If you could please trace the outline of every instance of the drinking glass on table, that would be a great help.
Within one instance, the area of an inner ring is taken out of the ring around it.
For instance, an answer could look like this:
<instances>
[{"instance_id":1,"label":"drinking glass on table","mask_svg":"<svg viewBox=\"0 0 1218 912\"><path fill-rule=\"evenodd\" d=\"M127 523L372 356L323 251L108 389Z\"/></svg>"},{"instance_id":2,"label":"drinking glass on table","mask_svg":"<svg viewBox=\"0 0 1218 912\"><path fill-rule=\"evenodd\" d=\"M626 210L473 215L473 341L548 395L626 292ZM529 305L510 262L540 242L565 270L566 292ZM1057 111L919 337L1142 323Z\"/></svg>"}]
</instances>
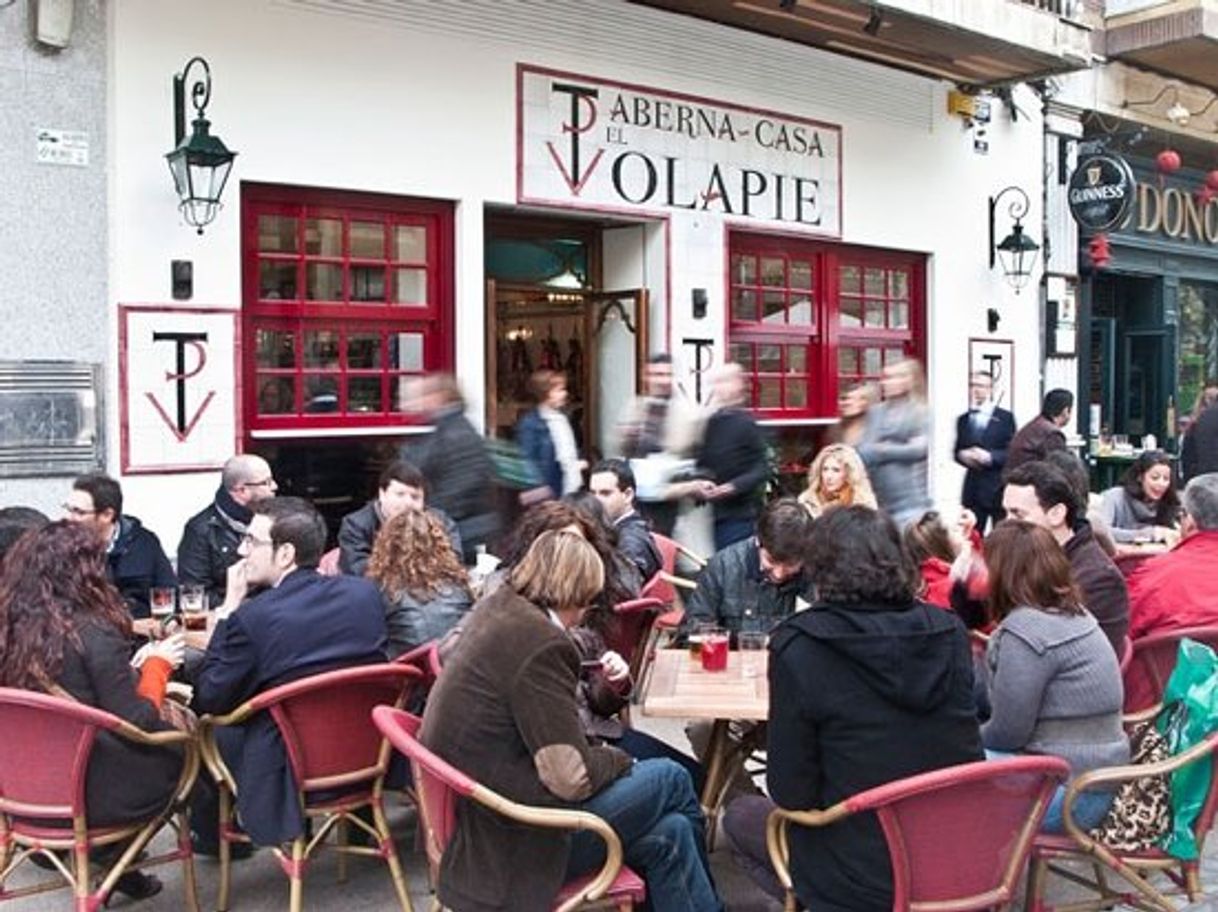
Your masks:
<instances>
[{"instance_id":1,"label":"drinking glass on table","mask_svg":"<svg viewBox=\"0 0 1218 912\"><path fill-rule=\"evenodd\" d=\"M740 653L742 675L747 678L757 677L760 672L762 655L767 647L768 637L766 633L758 631L743 631L738 634L737 640Z\"/></svg>"},{"instance_id":2,"label":"drinking glass on table","mask_svg":"<svg viewBox=\"0 0 1218 912\"><path fill-rule=\"evenodd\" d=\"M176 590L172 587L152 587L149 593L150 609L152 617L162 623L175 613L175 602Z\"/></svg>"},{"instance_id":3,"label":"drinking glass on table","mask_svg":"<svg viewBox=\"0 0 1218 912\"><path fill-rule=\"evenodd\" d=\"M700 660L702 647L708 635L719 629L713 622L701 621L692 624L687 640L691 660L696 662Z\"/></svg>"},{"instance_id":4,"label":"drinking glass on table","mask_svg":"<svg viewBox=\"0 0 1218 912\"><path fill-rule=\"evenodd\" d=\"M713 627L703 635L700 658L703 670L707 672L718 672L726 670L728 660L729 636L726 630L720 627Z\"/></svg>"},{"instance_id":5,"label":"drinking glass on table","mask_svg":"<svg viewBox=\"0 0 1218 912\"><path fill-rule=\"evenodd\" d=\"M180 603L185 629L189 631L199 631L206 630L207 623L208 598L205 586L198 584L188 584L180 587L179 591Z\"/></svg>"}]
</instances>

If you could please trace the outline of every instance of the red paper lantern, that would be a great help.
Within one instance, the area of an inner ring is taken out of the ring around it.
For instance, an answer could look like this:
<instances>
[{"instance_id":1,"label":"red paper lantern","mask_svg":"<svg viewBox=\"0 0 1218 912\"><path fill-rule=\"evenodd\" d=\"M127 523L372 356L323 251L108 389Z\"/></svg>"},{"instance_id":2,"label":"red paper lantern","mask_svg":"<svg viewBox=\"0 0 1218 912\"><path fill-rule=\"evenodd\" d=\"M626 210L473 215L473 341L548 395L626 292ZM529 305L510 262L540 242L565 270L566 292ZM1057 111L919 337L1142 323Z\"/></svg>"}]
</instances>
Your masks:
<instances>
[{"instance_id":1,"label":"red paper lantern","mask_svg":"<svg viewBox=\"0 0 1218 912\"><path fill-rule=\"evenodd\" d=\"M1209 171L1205 178L1205 186L1212 191L1218 192L1218 169Z\"/></svg>"},{"instance_id":2,"label":"red paper lantern","mask_svg":"<svg viewBox=\"0 0 1218 912\"><path fill-rule=\"evenodd\" d=\"M1213 190L1208 184L1196 190L1195 196L1200 206L1204 208L1218 195L1218 191Z\"/></svg>"},{"instance_id":3,"label":"red paper lantern","mask_svg":"<svg viewBox=\"0 0 1218 912\"><path fill-rule=\"evenodd\" d=\"M1156 165L1159 172L1163 174L1170 174L1178 171L1181 167L1182 161L1179 153L1171 149L1165 149L1158 154L1156 158Z\"/></svg>"}]
</instances>

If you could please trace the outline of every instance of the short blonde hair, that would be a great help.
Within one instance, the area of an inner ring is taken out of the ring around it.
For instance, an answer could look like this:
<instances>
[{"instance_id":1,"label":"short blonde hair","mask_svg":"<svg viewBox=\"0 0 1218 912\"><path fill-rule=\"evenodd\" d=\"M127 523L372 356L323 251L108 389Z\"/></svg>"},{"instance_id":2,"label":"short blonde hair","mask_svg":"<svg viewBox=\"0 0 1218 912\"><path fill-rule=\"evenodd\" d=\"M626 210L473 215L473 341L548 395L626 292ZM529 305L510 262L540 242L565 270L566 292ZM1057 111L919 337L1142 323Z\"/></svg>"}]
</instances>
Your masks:
<instances>
[{"instance_id":1,"label":"short blonde hair","mask_svg":"<svg viewBox=\"0 0 1218 912\"><path fill-rule=\"evenodd\" d=\"M572 530L543 531L533 542L523 557L510 573L509 583L518 594L541 607L558 611L588 607L605 587L605 567L597 551L585 538Z\"/></svg>"}]
</instances>

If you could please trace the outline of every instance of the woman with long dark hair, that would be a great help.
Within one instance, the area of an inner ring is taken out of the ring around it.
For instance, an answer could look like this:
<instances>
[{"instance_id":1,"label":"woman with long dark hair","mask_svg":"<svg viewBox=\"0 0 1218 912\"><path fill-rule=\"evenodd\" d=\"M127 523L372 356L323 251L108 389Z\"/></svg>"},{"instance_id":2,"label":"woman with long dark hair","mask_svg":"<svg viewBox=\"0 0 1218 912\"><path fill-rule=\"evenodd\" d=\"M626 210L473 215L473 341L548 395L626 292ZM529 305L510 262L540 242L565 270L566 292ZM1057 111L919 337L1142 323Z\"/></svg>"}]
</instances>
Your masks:
<instances>
[{"instance_id":1,"label":"woman with long dark hair","mask_svg":"<svg viewBox=\"0 0 1218 912\"><path fill-rule=\"evenodd\" d=\"M1103 517L1114 541L1120 545L1142 541L1170 542L1179 537L1177 532L1181 509L1173 478L1173 465L1167 454L1160 450L1152 450L1141 453L1126 472L1120 485L1103 492L1101 504Z\"/></svg>"},{"instance_id":2,"label":"woman with long dark hair","mask_svg":"<svg viewBox=\"0 0 1218 912\"><path fill-rule=\"evenodd\" d=\"M1117 657L1095 618L1085 608L1065 553L1049 530L1025 521L1008 520L999 524L986 540L990 613L999 623L988 644L987 661L991 716L982 728L982 740L990 756L1025 753L1058 755L1069 763L1073 777L1099 767L1127 763L1130 749L1122 725L1123 689ZM1084 830L1101 822L1111 802L1112 792L1089 791L1082 794L1073 809L1074 818ZM1046 832L1062 832L1063 786L1048 809L1043 827Z\"/></svg>"},{"instance_id":3,"label":"woman with long dark hair","mask_svg":"<svg viewBox=\"0 0 1218 912\"><path fill-rule=\"evenodd\" d=\"M0 579L0 685L48 693L105 710L146 731L170 730L158 712L172 667L182 662L181 637L155 642L143 650L141 672L137 675L130 663L131 618L127 606L107 577L103 543L91 528L61 520L26 533L7 554ZM86 800L89 823L94 826L120 825L144 819L164 807L175 791L181 770L182 755L164 748L136 745L104 732L96 742L87 774ZM133 870L121 876L114 889L138 900L160 891L160 880Z\"/></svg>"},{"instance_id":4,"label":"woman with long dark hair","mask_svg":"<svg viewBox=\"0 0 1218 912\"><path fill-rule=\"evenodd\" d=\"M472 604L467 574L457 559L442 523L426 510L407 510L388 521L377 534L366 574L381 589L385 602L389 657L394 658L422 644L443 636L457 624Z\"/></svg>"}]
</instances>

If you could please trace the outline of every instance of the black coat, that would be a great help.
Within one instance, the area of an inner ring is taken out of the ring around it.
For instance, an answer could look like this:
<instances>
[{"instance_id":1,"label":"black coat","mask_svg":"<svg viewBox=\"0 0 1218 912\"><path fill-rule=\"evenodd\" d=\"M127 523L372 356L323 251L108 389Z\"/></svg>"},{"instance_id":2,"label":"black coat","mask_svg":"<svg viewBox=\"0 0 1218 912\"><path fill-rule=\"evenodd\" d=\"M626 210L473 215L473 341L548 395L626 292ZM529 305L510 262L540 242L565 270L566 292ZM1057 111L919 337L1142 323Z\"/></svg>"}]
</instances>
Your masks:
<instances>
[{"instance_id":1,"label":"black coat","mask_svg":"<svg viewBox=\"0 0 1218 912\"><path fill-rule=\"evenodd\" d=\"M187 521L177 552L178 578L181 584L201 584L207 587L210 605L214 608L223 602L227 587L227 569L239 559L238 549L242 537L246 532L251 513L247 508L234 502L222 487L217 493L213 503Z\"/></svg>"},{"instance_id":2,"label":"black coat","mask_svg":"<svg viewBox=\"0 0 1218 912\"><path fill-rule=\"evenodd\" d=\"M1000 408L994 408L986 425L979 433L973 424L971 411L961 415L957 418L954 457L966 470L961 499L962 505L975 510L979 508L991 514L1001 505L1002 487L1002 472L1007 460L1007 450L1016 430L1014 418L1011 412ZM965 465L960 456L961 451L972 447L980 447L991 453L991 465L984 468L976 468Z\"/></svg>"},{"instance_id":3,"label":"black coat","mask_svg":"<svg viewBox=\"0 0 1218 912\"><path fill-rule=\"evenodd\" d=\"M767 781L771 797L783 808L824 809L866 789L933 769L984 758L974 706L972 665L966 631L953 614L919 602L904 604L815 605L789 619L771 635L770 702ZM790 827L791 874L802 905L819 911L892 909L891 869L885 842L874 814L852 816L824 828Z\"/></svg>"},{"instance_id":4,"label":"black coat","mask_svg":"<svg viewBox=\"0 0 1218 912\"><path fill-rule=\"evenodd\" d=\"M342 518L338 538L340 551L339 566L344 575L363 576L372 553L376 536L384 522L376 499ZM442 511L429 508L429 512L441 522L459 560L462 556L462 541L459 530L453 520Z\"/></svg>"},{"instance_id":5,"label":"black coat","mask_svg":"<svg viewBox=\"0 0 1218 912\"><path fill-rule=\"evenodd\" d=\"M646 519L634 509L622 517L614 525L617 536L617 550L629 561L637 567L644 583L649 580L662 568L662 558L649 529Z\"/></svg>"},{"instance_id":6,"label":"black coat","mask_svg":"<svg viewBox=\"0 0 1218 912\"><path fill-rule=\"evenodd\" d=\"M494 508L495 470L482 438L459 408L453 407L434 416L434 431L403 450L402 456L418 467L426 480L428 505L450 515L458 528L466 562L472 564L477 545L490 543L499 530L499 518Z\"/></svg>"},{"instance_id":7,"label":"black coat","mask_svg":"<svg viewBox=\"0 0 1218 912\"><path fill-rule=\"evenodd\" d=\"M150 589L154 587L174 587L178 584L172 566L165 554L157 536L143 526L138 519L124 515L120 519L120 531L107 556L108 571L111 580L119 590L135 618L146 618L150 616Z\"/></svg>"},{"instance_id":8,"label":"black coat","mask_svg":"<svg viewBox=\"0 0 1218 912\"><path fill-rule=\"evenodd\" d=\"M329 670L385 661L386 627L381 592L369 581L348 576L324 577L311 569L297 569L284 578L279 585L244 601L230 617L217 623L195 685L194 708L201 713L222 714L230 712L255 695L274 686ZM245 830L258 845L273 845L290 841L303 832L303 820L281 738L270 716L262 712L243 725L227 731L221 747L238 785L237 807Z\"/></svg>"},{"instance_id":9,"label":"black coat","mask_svg":"<svg viewBox=\"0 0 1218 912\"><path fill-rule=\"evenodd\" d=\"M142 820L164 808L173 793L179 779L183 758L180 749L137 745L115 734L99 733L87 773L86 805L90 826L108 826ZM156 706L136 693L138 677L129 664L131 649L129 640L112 626L99 620L90 620L81 627L79 648L65 643L63 667L55 682L83 704L102 709L148 732L172 729L162 721Z\"/></svg>"},{"instance_id":10,"label":"black coat","mask_svg":"<svg viewBox=\"0 0 1218 912\"><path fill-rule=\"evenodd\" d=\"M702 445L698 455L698 465L718 484L732 484L735 488L735 494L714 502L714 516L716 521L756 517L760 510L762 490L769 474L765 440L759 427L749 412L739 408L724 408L714 413L707 421Z\"/></svg>"},{"instance_id":11,"label":"black coat","mask_svg":"<svg viewBox=\"0 0 1218 912\"><path fill-rule=\"evenodd\" d=\"M1181 467L1185 482L1198 475L1218 471L1218 407L1211 406L1204 411L1184 436L1181 457Z\"/></svg>"}]
</instances>

